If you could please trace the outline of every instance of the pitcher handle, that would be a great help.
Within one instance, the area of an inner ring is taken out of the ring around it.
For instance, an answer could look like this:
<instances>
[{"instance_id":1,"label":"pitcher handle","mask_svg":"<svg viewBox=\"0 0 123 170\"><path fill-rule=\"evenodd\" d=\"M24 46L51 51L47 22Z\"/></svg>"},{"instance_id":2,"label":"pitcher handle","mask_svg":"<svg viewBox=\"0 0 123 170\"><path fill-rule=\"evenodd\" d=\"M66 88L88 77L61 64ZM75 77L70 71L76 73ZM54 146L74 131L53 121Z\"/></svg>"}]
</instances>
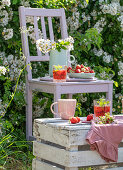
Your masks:
<instances>
[{"instance_id":1,"label":"pitcher handle","mask_svg":"<svg viewBox=\"0 0 123 170\"><path fill-rule=\"evenodd\" d=\"M54 112L52 108L55 104L58 104L58 102L55 102L51 104L50 108L52 113L56 115L57 113Z\"/></svg>"},{"instance_id":2,"label":"pitcher handle","mask_svg":"<svg viewBox=\"0 0 123 170\"><path fill-rule=\"evenodd\" d=\"M75 57L72 55L69 56L73 58L72 62L71 60L68 60L69 63L74 63L75 61Z\"/></svg>"}]
</instances>

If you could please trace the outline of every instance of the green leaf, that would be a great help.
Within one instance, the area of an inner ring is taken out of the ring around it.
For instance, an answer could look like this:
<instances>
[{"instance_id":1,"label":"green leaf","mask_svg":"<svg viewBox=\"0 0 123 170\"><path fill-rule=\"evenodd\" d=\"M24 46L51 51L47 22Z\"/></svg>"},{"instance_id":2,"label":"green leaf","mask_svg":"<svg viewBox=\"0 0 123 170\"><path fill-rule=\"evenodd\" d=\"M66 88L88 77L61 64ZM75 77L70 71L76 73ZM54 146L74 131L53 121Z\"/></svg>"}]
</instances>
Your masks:
<instances>
[{"instance_id":1,"label":"green leaf","mask_svg":"<svg viewBox=\"0 0 123 170\"><path fill-rule=\"evenodd\" d=\"M117 88L118 86L118 82L114 81L114 84Z\"/></svg>"},{"instance_id":2,"label":"green leaf","mask_svg":"<svg viewBox=\"0 0 123 170\"><path fill-rule=\"evenodd\" d=\"M13 0L12 4L17 4L18 0Z\"/></svg>"}]
</instances>

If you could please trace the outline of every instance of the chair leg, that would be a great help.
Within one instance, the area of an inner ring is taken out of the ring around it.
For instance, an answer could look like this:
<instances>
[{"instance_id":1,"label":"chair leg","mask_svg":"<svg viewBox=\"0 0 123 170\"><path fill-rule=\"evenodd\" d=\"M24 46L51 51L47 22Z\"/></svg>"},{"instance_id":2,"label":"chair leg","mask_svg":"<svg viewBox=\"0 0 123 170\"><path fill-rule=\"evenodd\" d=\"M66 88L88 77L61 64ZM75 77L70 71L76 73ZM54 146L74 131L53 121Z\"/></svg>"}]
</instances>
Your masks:
<instances>
[{"instance_id":1,"label":"chair leg","mask_svg":"<svg viewBox=\"0 0 123 170\"><path fill-rule=\"evenodd\" d=\"M67 94L67 97L68 99L72 99L72 94L70 93L71 94Z\"/></svg>"},{"instance_id":2,"label":"chair leg","mask_svg":"<svg viewBox=\"0 0 123 170\"><path fill-rule=\"evenodd\" d=\"M61 98L61 92L60 94L57 90L54 94L54 102L57 102L59 98L60 100ZM57 114L58 112L58 105L54 105L54 110ZM58 115L54 115L55 118L58 118L60 116Z\"/></svg>"},{"instance_id":3,"label":"chair leg","mask_svg":"<svg viewBox=\"0 0 123 170\"><path fill-rule=\"evenodd\" d=\"M106 99L110 101L111 101L110 112L111 116L112 114L112 108L113 94L113 84L109 84L109 90L106 94Z\"/></svg>"},{"instance_id":4,"label":"chair leg","mask_svg":"<svg viewBox=\"0 0 123 170\"><path fill-rule=\"evenodd\" d=\"M26 139L29 140L30 140L30 139L32 136L32 90L29 89L29 87L27 87L26 92L27 93L26 96L27 97L26 100L27 103L26 108Z\"/></svg>"}]
</instances>

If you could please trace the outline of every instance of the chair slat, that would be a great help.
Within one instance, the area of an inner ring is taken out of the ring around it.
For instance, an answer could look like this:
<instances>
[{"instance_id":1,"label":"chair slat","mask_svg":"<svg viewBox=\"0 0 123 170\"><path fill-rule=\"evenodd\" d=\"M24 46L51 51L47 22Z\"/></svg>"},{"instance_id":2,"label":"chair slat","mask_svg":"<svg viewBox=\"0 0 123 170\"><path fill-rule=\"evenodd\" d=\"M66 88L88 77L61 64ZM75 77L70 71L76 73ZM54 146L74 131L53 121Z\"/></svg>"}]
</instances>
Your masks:
<instances>
[{"instance_id":1,"label":"chair slat","mask_svg":"<svg viewBox=\"0 0 123 170\"><path fill-rule=\"evenodd\" d=\"M34 16L34 28L36 39L37 41L39 38L38 27L37 18L38 17ZM38 56L41 56L41 52L40 49L39 51L37 47L37 52Z\"/></svg>"},{"instance_id":2,"label":"chair slat","mask_svg":"<svg viewBox=\"0 0 123 170\"><path fill-rule=\"evenodd\" d=\"M44 17L41 16L40 18L41 20L41 25L42 29L43 37L45 40L47 39L46 30L45 22ZM49 59L49 54L47 53L45 54L46 60L47 62Z\"/></svg>"},{"instance_id":3,"label":"chair slat","mask_svg":"<svg viewBox=\"0 0 123 170\"><path fill-rule=\"evenodd\" d=\"M45 22L44 17L41 17L41 23L43 36L44 39L47 39L46 32Z\"/></svg>"},{"instance_id":4,"label":"chair slat","mask_svg":"<svg viewBox=\"0 0 123 170\"><path fill-rule=\"evenodd\" d=\"M66 30L67 26L66 21L65 12L63 8L60 9L61 13L60 21L61 33L63 39L64 39L68 37L67 28Z\"/></svg>"},{"instance_id":5,"label":"chair slat","mask_svg":"<svg viewBox=\"0 0 123 170\"><path fill-rule=\"evenodd\" d=\"M48 17L48 23L49 27L50 39L54 41L54 37L53 30L52 21L51 17Z\"/></svg>"},{"instance_id":6,"label":"chair slat","mask_svg":"<svg viewBox=\"0 0 123 170\"><path fill-rule=\"evenodd\" d=\"M47 16L56 17L54 16L59 17L61 16L61 13L59 9L46 9L32 8L25 8L25 15L28 16L38 16L49 17Z\"/></svg>"},{"instance_id":7,"label":"chair slat","mask_svg":"<svg viewBox=\"0 0 123 170\"><path fill-rule=\"evenodd\" d=\"M40 56L42 57L38 56L30 56L29 58L30 62L37 61L49 61L49 55L46 54L45 56Z\"/></svg>"}]
</instances>

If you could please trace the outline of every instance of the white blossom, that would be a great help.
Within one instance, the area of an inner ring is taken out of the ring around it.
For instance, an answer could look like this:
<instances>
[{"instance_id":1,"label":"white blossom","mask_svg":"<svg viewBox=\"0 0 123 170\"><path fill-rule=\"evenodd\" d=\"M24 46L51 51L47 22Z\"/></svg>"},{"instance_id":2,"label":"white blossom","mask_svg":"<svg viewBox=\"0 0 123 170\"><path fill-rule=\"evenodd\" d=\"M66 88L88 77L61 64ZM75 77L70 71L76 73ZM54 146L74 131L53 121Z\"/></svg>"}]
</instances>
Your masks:
<instances>
[{"instance_id":1,"label":"white blossom","mask_svg":"<svg viewBox=\"0 0 123 170\"><path fill-rule=\"evenodd\" d=\"M98 32L99 33L103 31L103 28L106 24L105 18L103 18L101 17L99 21L98 19L98 21L94 26L94 28L96 28Z\"/></svg>"},{"instance_id":2,"label":"white blossom","mask_svg":"<svg viewBox=\"0 0 123 170\"><path fill-rule=\"evenodd\" d=\"M81 2L83 3L79 3L79 6L83 9L87 7L88 5L86 1Z\"/></svg>"},{"instance_id":3,"label":"white blossom","mask_svg":"<svg viewBox=\"0 0 123 170\"><path fill-rule=\"evenodd\" d=\"M100 6L101 9L104 14L108 14L106 13L113 15L117 15L117 13L118 13L120 8L120 4L117 2L113 2L109 4L104 4Z\"/></svg>"},{"instance_id":4,"label":"white blossom","mask_svg":"<svg viewBox=\"0 0 123 170\"><path fill-rule=\"evenodd\" d=\"M2 0L2 5L4 6L8 6L9 7L11 3L10 0Z\"/></svg>"},{"instance_id":5,"label":"white blossom","mask_svg":"<svg viewBox=\"0 0 123 170\"><path fill-rule=\"evenodd\" d=\"M32 16L27 16L26 19L26 23L30 23L30 24L34 25L34 17Z\"/></svg>"},{"instance_id":6,"label":"white blossom","mask_svg":"<svg viewBox=\"0 0 123 170\"><path fill-rule=\"evenodd\" d=\"M5 40L11 39L13 36L13 29L11 28L12 29L8 29L4 28L2 34L3 35Z\"/></svg>"},{"instance_id":7,"label":"white blossom","mask_svg":"<svg viewBox=\"0 0 123 170\"><path fill-rule=\"evenodd\" d=\"M119 71L118 74L119 76L123 76L123 69Z\"/></svg>"},{"instance_id":8,"label":"white blossom","mask_svg":"<svg viewBox=\"0 0 123 170\"><path fill-rule=\"evenodd\" d=\"M99 75L101 78L105 78L106 76L106 72L104 71L99 74Z\"/></svg>"},{"instance_id":9,"label":"white blossom","mask_svg":"<svg viewBox=\"0 0 123 170\"><path fill-rule=\"evenodd\" d=\"M74 8L73 10L72 17L68 17L67 22L67 24L70 28L71 33L72 32L78 29L80 25L79 20L80 13L79 12L77 8Z\"/></svg>"},{"instance_id":10,"label":"white blossom","mask_svg":"<svg viewBox=\"0 0 123 170\"><path fill-rule=\"evenodd\" d=\"M0 52L0 59L2 59L2 61L5 56L5 52Z\"/></svg>"},{"instance_id":11,"label":"white blossom","mask_svg":"<svg viewBox=\"0 0 123 170\"><path fill-rule=\"evenodd\" d=\"M30 7L29 1L21 0L21 5L25 7Z\"/></svg>"},{"instance_id":12,"label":"white blossom","mask_svg":"<svg viewBox=\"0 0 123 170\"><path fill-rule=\"evenodd\" d=\"M8 12L5 10L0 10L0 25L4 26L8 24L9 17L8 16Z\"/></svg>"},{"instance_id":13,"label":"white blossom","mask_svg":"<svg viewBox=\"0 0 123 170\"><path fill-rule=\"evenodd\" d=\"M35 44L36 42L36 36L34 31L34 27L33 26L29 26L27 29L27 34L31 40L32 44ZM39 38L42 39L43 39L43 35L40 29L38 29Z\"/></svg>"},{"instance_id":14,"label":"white blossom","mask_svg":"<svg viewBox=\"0 0 123 170\"><path fill-rule=\"evenodd\" d=\"M123 62L119 61L118 64L119 70L122 69L123 69Z\"/></svg>"},{"instance_id":15,"label":"white blossom","mask_svg":"<svg viewBox=\"0 0 123 170\"><path fill-rule=\"evenodd\" d=\"M0 66L0 77L3 73L4 76L6 72L6 68L4 66Z\"/></svg>"},{"instance_id":16,"label":"white blossom","mask_svg":"<svg viewBox=\"0 0 123 170\"><path fill-rule=\"evenodd\" d=\"M99 57L103 55L104 51L102 49L96 50L98 49L94 48L93 51L95 55Z\"/></svg>"},{"instance_id":17,"label":"white blossom","mask_svg":"<svg viewBox=\"0 0 123 170\"><path fill-rule=\"evenodd\" d=\"M14 56L11 54L12 55L8 55L7 59L9 63L12 63L13 61Z\"/></svg>"},{"instance_id":18,"label":"white blossom","mask_svg":"<svg viewBox=\"0 0 123 170\"><path fill-rule=\"evenodd\" d=\"M111 61L112 56L107 54L108 53L104 52L103 61L107 63L110 63Z\"/></svg>"}]
</instances>

